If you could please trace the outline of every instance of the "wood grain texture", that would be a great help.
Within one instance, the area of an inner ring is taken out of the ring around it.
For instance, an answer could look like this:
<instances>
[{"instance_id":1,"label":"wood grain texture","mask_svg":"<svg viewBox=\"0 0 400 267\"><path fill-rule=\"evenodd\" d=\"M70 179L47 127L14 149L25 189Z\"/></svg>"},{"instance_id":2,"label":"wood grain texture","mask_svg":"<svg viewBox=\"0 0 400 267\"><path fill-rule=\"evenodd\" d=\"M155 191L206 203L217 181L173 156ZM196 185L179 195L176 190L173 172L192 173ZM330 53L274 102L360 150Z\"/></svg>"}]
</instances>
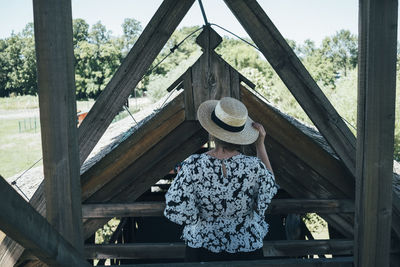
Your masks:
<instances>
[{"instance_id":1,"label":"wood grain texture","mask_svg":"<svg viewBox=\"0 0 400 267\"><path fill-rule=\"evenodd\" d=\"M393 151L394 141L394 123L395 111L396 75L398 1L387 0L381 1L373 0L359 1L360 6L359 13L360 26L359 31L359 66L357 139L356 206L355 266L364 267L380 266L384 267L395 266L390 261L392 209Z\"/></svg>"},{"instance_id":2,"label":"wood grain texture","mask_svg":"<svg viewBox=\"0 0 400 267\"><path fill-rule=\"evenodd\" d=\"M229 97L240 98L239 89L240 80L239 77L240 74L235 70L218 55L217 55L213 49L221 42L221 37L210 27L204 27L202 33L197 37L196 42L202 47L203 53L202 55L191 68L191 83L187 80L185 82L189 84L184 88L192 88L192 92L187 92L186 97L191 98L184 102L188 104L186 107L188 119L196 119L197 117L195 112L201 103L208 100L215 99L219 100L223 97Z\"/></svg>"},{"instance_id":3,"label":"wood grain texture","mask_svg":"<svg viewBox=\"0 0 400 267\"><path fill-rule=\"evenodd\" d=\"M110 202L114 203L129 202L133 202L156 182L170 171L174 166L199 149L208 139L208 134L200 126L198 122L190 121L186 121L179 126L132 164L123 172L116 177L106 186L97 192L86 201L86 203L93 203ZM103 219L89 219L84 222L84 236L89 236L107 221Z\"/></svg>"},{"instance_id":4,"label":"wood grain texture","mask_svg":"<svg viewBox=\"0 0 400 267\"><path fill-rule=\"evenodd\" d=\"M302 199L273 199L270 204L266 212L268 214L286 214L290 213L297 214L301 214L313 212L321 214L338 213L354 213L354 201L352 200ZM102 218L125 217L146 217L163 216L163 212L165 208L165 202L136 202L132 203L122 203L84 204L82 207L83 218Z\"/></svg>"},{"instance_id":5,"label":"wood grain texture","mask_svg":"<svg viewBox=\"0 0 400 267\"><path fill-rule=\"evenodd\" d=\"M156 264L150 265L153 267L219 267L246 267L250 266L259 267L320 267L352 267L353 257L337 257L330 259L283 259L261 260L251 260L235 261L213 262L192 262L194 263L189 262L185 263L179 262ZM134 265L123 265L126 267L148 267L148 264L136 264ZM115 267L117 266L111 265Z\"/></svg>"},{"instance_id":6,"label":"wood grain texture","mask_svg":"<svg viewBox=\"0 0 400 267\"><path fill-rule=\"evenodd\" d=\"M81 205L79 152L78 145L76 114L75 83L73 46L71 1L67 0L48 3L48 1L37 0L33 2L35 41L38 75L39 101L44 175L45 179L46 215L47 219L54 228L79 251L83 252Z\"/></svg>"},{"instance_id":7,"label":"wood grain texture","mask_svg":"<svg viewBox=\"0 0 400 267\"><path fill-rule=\"evenodd\" d=\"M299 123L294 121L271 106L252 92L242 86L241 89L241 99L248 108L250 117L259 122L264 126L268 135L266 139L266 146L277 181L279 185L295 198L329 199L336 198L354 198L354 182L351 176L335 156L323 148L322 141L317 141L314 131L304 126L300 129ZM349 238L353 237L353 216L344 214L322 214L323 218L327 220L331 225L345 236Z\"/></svg>"},{"instance_id":8,"label":"wood grain texture","mask_svg":"<svg viewBox=\"0 0 400 267\"><path fill-rule=\"evenodd\" d=\"M97 143L124 103L131 92L142 78L171 35L192 5L195 0L164 0L159 8L143 31L139 38L135 43L133 47L99 97L80 126L79 131L80 159L82 164Z\"/></svg>"},{"instance_id":9,"label":"wood grain texture","mask_svg":"<svg viewBox=\"0 0 400 267\"><path fill-rule=\"evenodd\" d=\"M183 98L183 94L180 94L149 120L147 121L139 128L121 143L110 153L96 164L96 168L91 168L83 174L81 178L82 188L82 201L84 201L109 182L142 155L172 131L183 122L185 118Z\"/></svg>"},{"instance_id":10,"label":"wood grain texture","mask_svg":"<svg viewBox=\"0 0 400 267\"><path fill-rule=\"evenodd\" d=\"M96 245L89 245L85 246L85 256L89 259L104 259L109 258L132 259L180 259L184 258L185 248L185 243L133 243L131 244L118 244ZM282 240L280 241L264 241L263 251L264 257L276 257L299 256L325 254L332 254L351 255L353 250L353 240Z\"/></svg>"},{"instance_id":11,"label":"wood grain texture","mask_svg":"<svg viewBox=\"0 0 400 267\"><path fill-rule=\"evenodd\" d=\"M183 84L184 92L185 112L185 116L186 120L195 120L196 118L196 114L197 110L195 110L194 100L193 95L193 90L192 71L192 67L191 67L184 73Z\"/></svg>"},{"instance_id":12,"label":"wood grain texture","mask_svg":"<svg viewBox=\"0 0 400 267\"><path fill-rule=\"evenodd\" d=\"M248 109L250 117L254 120L260 122L264 127L268 135L266 139L272 138L284 148L292 153L299 159L308 165L319 174L325 178L320 181L322 183L327 180L335 184L335 186L343 192L346 197L350 198L354 198L354 190L355 186L351 175L345 170L340 162L334 155L323 149L319 143L318 143L294 124L292 119L280 112L257 95L241 85L241 101L245 104Z\"/></svg>"},{"instance_id":13,"label":"wood grain texture","mask_svg":"<svg viewBox=\"0 0 400 267\"><path fill-rule=\"evenodd\" d=\"M297 100L307 114L353 175L355 172L355 151L356 141L354 136L326 97L298 58L282 36L265 13L256 0L243 1L237 0L224 0L227 5L239 21L282 80Z\"/></svg>"},{"instance_id":14,"label":"wood grain texture","mask_svg":"<svg viewBox=\"0 0 400 267\"><path fill-rule=\"evenodd\" d=\"M91 266L82 258L82 254L77 250L65 239L32 207L3 179L0 179L0 194L2 198L0 202L0 228L11 238L30 251L42 261L50 265L65 266Z\"/></svg>"}]
</instances>

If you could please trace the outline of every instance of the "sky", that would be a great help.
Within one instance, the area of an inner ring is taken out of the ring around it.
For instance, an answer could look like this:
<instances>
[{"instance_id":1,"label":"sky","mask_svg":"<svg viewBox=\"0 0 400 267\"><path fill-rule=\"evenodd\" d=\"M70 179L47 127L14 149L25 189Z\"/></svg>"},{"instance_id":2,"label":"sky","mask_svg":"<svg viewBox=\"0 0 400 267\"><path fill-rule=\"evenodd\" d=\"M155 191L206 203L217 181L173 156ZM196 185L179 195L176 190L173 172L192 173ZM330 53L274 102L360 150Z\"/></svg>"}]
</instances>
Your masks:
<instances>
[{"instance_id":1,"label":"sky","mask_svg":"<svg viewBox=\"0 0 400 267\"><path fill-rule=\"evenodd\" d=\"M258 0L258 2L284 37L300 43L307 39L312 39L318 46L324 37L331 36L341 29L350 30L353 34L357 34L358 20L358 0ZM82 18L91 26L100 20L115 37L122 34L121 24L125 18L134 18L142 23L143 29L163 0L72 0L72 18ZM9 37L13 30L16 34L21 31L27 23L33 21L32 0L0 0L0 38ZM243 37L247 37L247 34L222 0L202 0L206 13L208 21L219 25ZM197 0L178 27L199 25L203 25L204 21ZM216 29L222 35L230 35Z\"/></svg>"}]
</instances>

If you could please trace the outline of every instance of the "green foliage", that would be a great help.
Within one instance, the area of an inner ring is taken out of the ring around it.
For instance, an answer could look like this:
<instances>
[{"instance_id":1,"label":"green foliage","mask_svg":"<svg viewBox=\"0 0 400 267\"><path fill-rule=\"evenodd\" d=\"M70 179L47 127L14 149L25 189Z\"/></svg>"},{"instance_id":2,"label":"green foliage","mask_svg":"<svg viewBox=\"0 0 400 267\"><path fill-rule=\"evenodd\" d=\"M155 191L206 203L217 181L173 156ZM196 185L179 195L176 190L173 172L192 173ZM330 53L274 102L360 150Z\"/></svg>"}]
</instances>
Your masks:
<instances>
[{"instance_id":1,"label":"green foliage","mask_svg":"<svg viewBox=\"0 0 400 267\"><path fill-rule=\"evenodd\" d=\"M347 71L355 68L357 64L358 45L357 41L357 37L347 30L340 30L333 36L327 37L323 40L322 49L323 54L333 62L338 71L343 73L344 76L347 76Z\"/></svg>"},{"instance_id":2,"label":"green foliage","mask_svg":"<svg viewBox=\"0 0 400 267\"><path fill-rule=\"evenodd\" d=\"M79 42L88 41L89 35L89 24L87 24L85 20L79 18L73 20L73 43L75 48L76 48Z\"/></svg>"},{"instance_id":3,"label":"green foliage","mask_svg":"<svg viewBox=\"0 0 400 267\"><path fill-rule=\"evenodd\" d=\"M120 219L114 218L113 218L104 225L103 228L98 229L95 234L95 243L98 244L105 244L109 243L110 238L117 228L120 222Z\"/></svg>"},{"instance_id":4,"label":"green foliage","mask_svg":"<svg viewBox=\"0 0 400 267\"><path fill-rule=\"evenodd\" d=\"M36 59L33 35L33 23L28 23L22 32L18 34L14 34L10 37L0 41L0 67L1 71L0 78L0 97L3 97L13 95L19 95L34 94L37 92L36 73Z\"/></svg>"},{"instance_id":5,"label":"green foliage","mask_svg":"<svg viewBox=\"0 0 400 267\"><path fill-rule=\"evenodd\" d=\"M129 51L138 38L140 34L142 31L142 27L140 22L132 18L126 18L121 26L122 26L123 30L122 42L123 44L124 49L123 53L124 57Z\"/></svg>"},{"instance_id":6,"label":"green foliage","mask_svg":"<svg viewBox=\"0 0 400 267\"><path fill-rule=\"evenodd\" d=\"M142 30L142 24L133 18L126 18L121 26L123 30L123 35L115 38L100 21L90 27L84 19L73 19L73 38L75 58L75 74L77 99L97 98L104 89L128 52L137 40ZM341 115L352 125L356 126L357 70L357 38L347 30L340 30L335 34L324 39L320 48L310 39L301 44L291 40L286 40L315 80ZM312 124L308 117L266 60L259 51L240 40L224 37L222 43L216 48L216 52L226 61L254 83L259 93L285 112L307 123ZM195 43L195 39L201 31L195 33L181 43L186 37L199 28L195 26L182 28L174 32L156 59L150 67L149 71L132 91L141 96L146 91L154 101L166 94L165 88L183 73L198 58L201 53L200 47ZM37 92L35 52L33 34L33 24L29 23L21 33L13 34L8 38L0 39L0 97L15 95L35 95ZM396 159L400 159L400 120L396 120L395 141L394 153ZM399 96L397 96L396 111L396 117L399 117ZM397 67L400 65L400 54L398 54ZM399 72L396 80L400 81L400 76ZM350 126L354 133L357 132Z\"/></svg>"},{"instance_id":7,"label":"green foliage","mask_svg":"<svg viewBox=\"0 0 400 267\"><path fill-rule=\"evenodd\" d=\"M74 51L76 61L75 62L75 70L76 92L78 99L91 98L97 98L108 83L112 76L118 68L121 63L123 57L122 56L121 44L116 38L111 38L110 33L106 28L106 27L99 22L92 26L92 29L88 32L87 24L83 20L79 19L74 21L74 25L77 25L75 29L74 36L76 36L76 43Z\"/></svg>"}]
</instances>

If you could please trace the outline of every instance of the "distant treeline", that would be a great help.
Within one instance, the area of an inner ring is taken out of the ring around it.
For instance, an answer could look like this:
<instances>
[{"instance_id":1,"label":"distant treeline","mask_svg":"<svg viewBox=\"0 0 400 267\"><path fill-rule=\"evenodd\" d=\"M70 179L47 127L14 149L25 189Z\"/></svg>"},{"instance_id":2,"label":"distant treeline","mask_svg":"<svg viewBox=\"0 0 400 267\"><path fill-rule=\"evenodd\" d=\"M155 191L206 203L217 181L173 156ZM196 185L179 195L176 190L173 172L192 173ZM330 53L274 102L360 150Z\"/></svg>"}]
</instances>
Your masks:
<instances>
[{"instance_id":1,"label":"distant treeline","mask_svg":"<svg viewBox=\"0 0 400 267\"><path fill-rule=\"evenodd\" d=\"M73 24L73 38L75 61L76 94L78 99L96 98L105 87L125 56L136 41L142 31L142 26L140 22L131 18L126 18L122 24L123 36L113 36L100 21L91 26L82 19L74 19ZM37 95L37 81L33 23L29 23L20 33L13 33L10 37L0 40L0 97L6 97L12 95ZM300 45L289 39L289 43L302 60L314 77L320 84L334 88L337 77L346 76L349 70L354 69L357 63L357 38L348 31L342 30L333 36L324 39L321 47L316 47L315 43L309 40ZM240 71L245 72L257 79L262 77L267 79L262 86L272 86L274 73L269 65L256 50L239 40L224 37L224 41L217 50L227 61ZM138 85L138 93L147 88L153 76L164 76L171 70L176 69L179 63L200 50L194 41L197 34L187 40L169 57ZM177 42L178 43L199 27L187 27L176 31L167 44L157 59L163 58Z\"/></svg>"},{"instance_id":2,"label":"distant treeline","mask_svg":"<svg viewBox=\"0 0 400 267\"><path fill-rule=\"evenodd\" d=\"M313 41L307 40L301 44L287 40L290 45L341 116L351 124L350 128L355 132L357 108L357 37L346 30L340 30L336 34L326 37L318 47ZM73 38L75 61L76 99L97 98L108 83L122 61L138 38L142 31L142 24L135 19L127 18L122 25L123 36L114 36L99 22L91 26L82 19L74 19L73 24ZM255 84L258 91L271 102L287 113L305 122L312 123L307 116L265 59L257 50L240 40L225 36L216 50L225 60ZM6 97L14 95L37 95L36 69L33 24L29 23L22 32L0 40L0 97ZM174 33L150 68L152 72L146 74L136 87L135 94L140 95L146 89L150 96L157 99L166 93L166 87L184 72L197 58L201 53L200 47L194 43L199 31L192 35L175 50L175 46L200 27L198 26L181 28ZM396 120L394 155L396 160L400 160L400 120ZM396 103L396 117L400 116L400 101ZM175 51L160 64L155 67L166 55L170 53L171 49ZM400 79L398 74L397 79L400 85Z\"/></svg>"}]
</instances>

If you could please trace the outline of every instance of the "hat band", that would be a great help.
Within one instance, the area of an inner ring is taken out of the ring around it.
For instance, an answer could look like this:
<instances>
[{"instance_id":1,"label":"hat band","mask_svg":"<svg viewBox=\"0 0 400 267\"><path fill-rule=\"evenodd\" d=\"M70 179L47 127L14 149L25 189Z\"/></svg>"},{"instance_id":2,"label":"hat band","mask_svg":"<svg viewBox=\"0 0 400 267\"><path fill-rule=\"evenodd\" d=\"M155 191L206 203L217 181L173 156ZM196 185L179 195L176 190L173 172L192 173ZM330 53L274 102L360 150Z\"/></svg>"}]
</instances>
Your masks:
<instances>
[{"instance_id":1,"label":"hat band","mask_svg":"<svg viewBox=\"0 0 400 267\"><path fill-rule=\"evenodd\" d=\"M223 129L228 131L231 132L239 132L243 130L245 126L245 124L241 126L237 127L229 125L224 122L217 117L214 110L211 114L211 118L213 122Z\"/></svg>"}]
</instances>

